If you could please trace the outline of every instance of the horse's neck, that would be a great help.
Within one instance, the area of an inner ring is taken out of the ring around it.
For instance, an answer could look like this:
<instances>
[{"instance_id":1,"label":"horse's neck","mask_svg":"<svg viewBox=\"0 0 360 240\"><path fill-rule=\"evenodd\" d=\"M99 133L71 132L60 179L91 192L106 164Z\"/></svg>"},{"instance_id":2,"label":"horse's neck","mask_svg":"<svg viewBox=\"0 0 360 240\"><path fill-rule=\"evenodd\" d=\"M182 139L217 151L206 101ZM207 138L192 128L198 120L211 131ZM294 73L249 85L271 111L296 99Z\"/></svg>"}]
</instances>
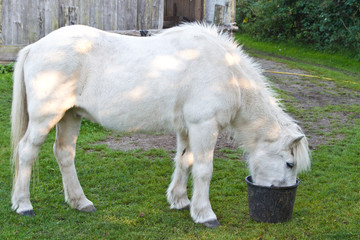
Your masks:
<instances>
[{"instance_id":1,"label":"horse's neck","mask_svg":"<svg viewBox=\"0 0 360 240\"><path fill-rule=\"evenodd\" d=\"M255 149L259 141L263 140L270 141L276 141L280 136L282 130L289 120L286 115L278 105L275 99L270 94L258 91L245 91L243 94L243 103L241 107L240 120L237 126L240 137L239 141L243 144L243 146L249 150Z\"/></svg>"}]
</instances>

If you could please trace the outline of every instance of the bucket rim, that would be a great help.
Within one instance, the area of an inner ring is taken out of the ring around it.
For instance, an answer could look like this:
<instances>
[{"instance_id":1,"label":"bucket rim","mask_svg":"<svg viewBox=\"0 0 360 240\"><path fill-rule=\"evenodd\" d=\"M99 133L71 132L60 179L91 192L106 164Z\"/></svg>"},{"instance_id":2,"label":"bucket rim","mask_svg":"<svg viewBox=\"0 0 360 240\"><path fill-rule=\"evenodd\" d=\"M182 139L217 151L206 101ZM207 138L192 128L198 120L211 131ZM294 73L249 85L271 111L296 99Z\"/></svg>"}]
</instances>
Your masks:
<instances>
[{"instance_id":1,"label":"bucket rim","mask_svg":"<svg viewBox=\"0 0 360 240\"><path fill-rule=\"evenodd\" d=\"M294 185L281 187L273 186L267 186L257 185L252 182L252 176L250 175L246 177L245 180L247 183L247 184L255 187L264 189L279 190L284 190L293 189L298 187L300 183L301 182L299 178L296 178L296 183Z\"/></svg>"}]
</instances>

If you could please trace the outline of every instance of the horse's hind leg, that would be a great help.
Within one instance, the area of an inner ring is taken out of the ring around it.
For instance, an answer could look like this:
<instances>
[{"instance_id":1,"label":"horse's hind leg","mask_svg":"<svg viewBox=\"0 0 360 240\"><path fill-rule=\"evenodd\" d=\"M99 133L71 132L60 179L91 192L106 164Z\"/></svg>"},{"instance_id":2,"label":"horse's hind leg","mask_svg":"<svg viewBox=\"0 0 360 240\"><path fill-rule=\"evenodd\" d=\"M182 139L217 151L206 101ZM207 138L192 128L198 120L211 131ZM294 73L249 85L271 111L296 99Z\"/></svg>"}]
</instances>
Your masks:
<instances>
[{"instance_id":1,"label":"horse's hind leg","mask_svg":"<svg viewBox=\"0 0 360 240\"><path fill-rule=\"evenodd\" d=\"M29 189L30 183L30 178L33 164L35 159L37 158L40 147L45 140L52 126L48 125L48 121L38 122L34 120L30 120L25 134L20 141L16 150L15 150L18 155L19 160L12 195L12 209L17 211L16 212L21 215L27 215L34 216L33 208L30 201L30 193Z\"/></svg>"},{"instance_id":2,"label":"horse's hind leg","mask_svg":"<svg viewBox=\"0 0 360 240\"><path fill-rule=\"evenodd\" d=\"M81 118L75 114L73 109L66 111L64 116L59 122L56 126L56 139L54 145L54 154L58 162L62 175L63 184L65 197L65 201L73 208L86 212L91 212L96 210L92 202L88 200L85 196L78 179L75 168L74 162L76 142L78 136L81 123Z\"/></svg>"},{"instance_id":3,"label":"horse's hind leg","mask_svg":"<svg viewBox=\"0 0 360 240\"><path fill-rule=\"evenodd\" d=\"M193 160L193 156L189 144L189 140L187 134L183 133L177 133L177 153L175 157L175 168L174 172L172 176L172 180L167 191L167 198L171 209L181 209L188 208L190 204L190 200L188 199L187 192L187 184L190 167L192 166Z\"/></svg>"}]
</instances>

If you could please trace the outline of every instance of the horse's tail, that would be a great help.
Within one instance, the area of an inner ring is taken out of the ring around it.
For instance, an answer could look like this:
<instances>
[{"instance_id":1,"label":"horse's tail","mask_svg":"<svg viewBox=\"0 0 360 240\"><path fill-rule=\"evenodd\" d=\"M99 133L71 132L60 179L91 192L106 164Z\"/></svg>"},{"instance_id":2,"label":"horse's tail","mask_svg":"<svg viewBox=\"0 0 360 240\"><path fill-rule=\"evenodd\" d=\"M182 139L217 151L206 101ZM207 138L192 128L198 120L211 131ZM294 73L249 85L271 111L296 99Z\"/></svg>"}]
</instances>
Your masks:
<instances>
[{"instance_id":1,"label":"horse's tail","mask_svg":"<svg viewBox=\"0 0 360 240\"><path fill-rule=\"evenodd\" d=\"M12 154L11 159L12 167L15 171L13 176L15 181L17 177L18 173L19 164L18 147L20 141L25 134L28 124L29 118L27 108L26 92L24 80L24 63L27 57L30 50L30 46L27 46L19 52L13 75L13 94L11 114L11 147Z\"/></svg>"}]
</instances>

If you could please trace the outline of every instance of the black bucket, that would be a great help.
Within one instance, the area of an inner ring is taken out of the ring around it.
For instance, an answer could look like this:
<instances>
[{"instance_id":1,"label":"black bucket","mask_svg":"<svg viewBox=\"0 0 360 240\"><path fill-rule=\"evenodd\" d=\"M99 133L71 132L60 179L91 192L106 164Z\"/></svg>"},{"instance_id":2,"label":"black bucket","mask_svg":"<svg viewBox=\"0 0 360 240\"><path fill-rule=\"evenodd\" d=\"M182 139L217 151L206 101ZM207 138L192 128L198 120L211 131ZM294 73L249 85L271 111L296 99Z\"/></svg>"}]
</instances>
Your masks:
<instances>
[{"instance_id":1,"label":"black bucket","mask_svg":"<svg viewBox=\"0 0 360 240\"><path fill-rule=\"evenodd\" d=\"M293 209L295 201L297 187L300 183L299 179L296 180L296 184L292 186L282 187L271 187L261 186L253 184L251 176L246 176L245 181L247 182L248 196L249 214L252 219L256 221L272 223L285 222L290 220L292 216Z\"/></svg>"}]
</instances>

